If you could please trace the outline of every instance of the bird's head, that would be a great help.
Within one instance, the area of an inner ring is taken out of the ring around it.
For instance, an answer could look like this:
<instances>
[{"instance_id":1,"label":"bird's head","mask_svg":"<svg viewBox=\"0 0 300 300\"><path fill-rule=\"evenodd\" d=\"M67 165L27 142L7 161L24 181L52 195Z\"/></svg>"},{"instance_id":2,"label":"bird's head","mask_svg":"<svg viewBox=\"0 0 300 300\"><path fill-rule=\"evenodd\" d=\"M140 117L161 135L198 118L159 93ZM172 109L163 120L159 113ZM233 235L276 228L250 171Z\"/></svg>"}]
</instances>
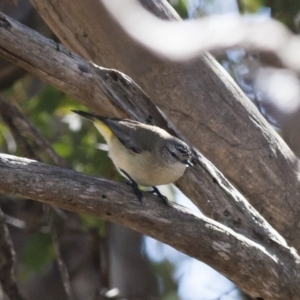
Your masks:
<instances>
[{"instance_id":1,"label":"bird's head","mask_svg":"<svg viewBox=\"0 0 300 300\"><path fill-rule=\"evenodd\" d=\"M191 151L187 144L180 140L176 138L167 141L163 147L162 152L162 158L168 163L177 163L179 162L186 165L187 166L193 166L193 165L190 160L192 159Z\"/></svg>"}]
</instances>

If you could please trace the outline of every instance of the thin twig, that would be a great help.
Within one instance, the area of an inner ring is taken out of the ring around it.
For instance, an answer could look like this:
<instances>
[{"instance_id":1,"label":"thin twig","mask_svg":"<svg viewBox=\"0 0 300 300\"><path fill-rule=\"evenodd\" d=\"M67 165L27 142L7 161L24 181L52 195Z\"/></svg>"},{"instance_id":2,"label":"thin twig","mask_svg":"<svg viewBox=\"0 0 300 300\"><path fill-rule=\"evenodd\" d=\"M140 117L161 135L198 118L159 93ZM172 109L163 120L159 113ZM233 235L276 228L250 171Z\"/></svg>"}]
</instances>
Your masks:
<instances>
[{"instance_id":1,"label":"thin twig","mask_svg":"<svg viewBox=\"0 0 300 300\"><path fill-rule=\"evenodd\" d=\"M42 151L47 154L50 159L57 165L61 167L67 167L67 163L57 154L49 143L21 112L14 106L8 103L0 96L0 114L4 121L11 131L22 151L26 155L30 158L40 160L37 151ZM67 269L61 255L59 242L57 236L56 227L53 222L54 214L54 210L59 210L56 208L51 208L50 213L50 220L49 224L50 228L50 232L61 277L66 294L69 300L74 299ZM46 210L50 209L47 205L43 204ZM27 142L29 137L31 139L31 143Z\"/></svg>"},{"instance_id":2,"label":"thin twig","mask_svg":"<svg viewBox=\"0 0 300 300\"><path fill-rule=\"evenodd\" d=\"M47 155L55 165L67 168L67 164L54 150L50 144L42 135L30 121L21 113L17 107L10 104L3 99L3 97L0 97L0 114L6 124L10 129L18 144L24 153L26 155L30 158L40 161L39 157L36 152L38 151L42 151L47 154ZM31 139L32 146L28 140Z\"/></svg>"},{"instance_id":3,"label":"thin twig","mask_svg":"<svg viewBox=\"0 0 300 300\"><path fill-rule=\"evenodd\" d=\"M15 252L13 246L8 229L5 223L5 216L0 207L0 282L2 286L3 290L10 299L11 300L24 300L19 291L15 278L14 274Z\"/></svg>"},{"instance_id":4,"label":"thin twig","mask_svg":"<svg viewBox=\"0 0 300 300\"><path fill-rule=\"evenodd\" d=\"M51 217L50 226L52 242L55 250L56 256L57 261L61 278L67 297L69 300L73 300L74 299L73 292L70 281L70 277L65 263L62 257L61 252L60 246L57 234L57 229L53 221L54 217L53 211L51 211Z\"/></svg>"}]
</instances>

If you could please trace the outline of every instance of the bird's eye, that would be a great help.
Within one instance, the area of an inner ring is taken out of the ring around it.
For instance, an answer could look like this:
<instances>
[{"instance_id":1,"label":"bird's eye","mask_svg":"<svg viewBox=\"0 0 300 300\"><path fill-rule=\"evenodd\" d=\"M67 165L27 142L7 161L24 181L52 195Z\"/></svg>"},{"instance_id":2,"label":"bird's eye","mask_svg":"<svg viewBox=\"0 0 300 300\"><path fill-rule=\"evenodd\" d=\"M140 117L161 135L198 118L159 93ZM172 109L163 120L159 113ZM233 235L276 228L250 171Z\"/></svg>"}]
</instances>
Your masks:
<instances>
[{"instance_id":1,"label":"bird's eye","mask_svg":"<svg viewBox=\"0 0 300 300\"><path fill-rule=\"evenodd\" d=\"M176 156L174 152L170 152L172 157L176 157Z\"/></svg>"}]
</instances>

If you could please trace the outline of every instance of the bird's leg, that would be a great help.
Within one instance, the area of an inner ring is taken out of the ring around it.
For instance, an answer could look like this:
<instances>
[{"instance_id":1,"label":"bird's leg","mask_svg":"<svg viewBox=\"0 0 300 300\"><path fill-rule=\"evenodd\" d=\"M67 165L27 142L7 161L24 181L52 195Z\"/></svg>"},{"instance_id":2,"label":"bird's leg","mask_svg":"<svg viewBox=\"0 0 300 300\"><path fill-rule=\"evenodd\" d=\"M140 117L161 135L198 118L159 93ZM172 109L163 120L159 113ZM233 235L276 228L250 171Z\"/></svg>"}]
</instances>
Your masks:
<instances>
[{"instance_id":1,"label":"bird's leg","mask_svg":"<svg viewBox=\"0 0 300 300\"><path fill-rule=\"evenodd\" d=\"M153 189L154 190L150 191L153 195L155 193L164 203L164 204L168 205L168 198L160 193L161 192L157 189L158 188L154 186L152 187Z\"/></svg>"},{"instance_id":2,"label":"bird's leg","mask_svg":"<svg viewBox=\"0 0 300 300\"><path fill-rule=\"evenodd\" d=\"M131 177L128 173L121 169L119 170L130 180L126 183L129 184L132 188L133 190L135 195L136 195L139 201L142 202L143 195L141 191L139 190L138 185Z\"/></svg>"}]
</instances>

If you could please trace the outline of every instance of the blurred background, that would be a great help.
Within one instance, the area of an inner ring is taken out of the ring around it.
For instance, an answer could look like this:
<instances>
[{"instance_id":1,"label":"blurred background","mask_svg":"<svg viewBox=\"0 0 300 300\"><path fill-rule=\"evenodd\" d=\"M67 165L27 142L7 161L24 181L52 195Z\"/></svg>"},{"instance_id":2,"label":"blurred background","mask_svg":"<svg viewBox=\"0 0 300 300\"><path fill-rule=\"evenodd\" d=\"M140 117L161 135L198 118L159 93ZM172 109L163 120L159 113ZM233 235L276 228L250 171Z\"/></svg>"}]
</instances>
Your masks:
<instances>
[{"instance_id":1,"label":"blurred background","mask_svg":"<svg viewBox=\"0 0 300 300\"><path fill-rule=\"evenodd\" d=\"M226 300L250 299L233 284L208 266L150 238L142 236L126 228L112 224L90 216L75 214L54 209L27 199L20 200L8 195L0 195L0 202L11 236L16 253L16 276L22 294L28 299L83 299L87 300L106 299ZM0 152L34 159L68 168L91 175L103 177L116 181L124 181L114 168L103 145L104 140L91 124L70 113L71 109L86 109L67 95L33 77L20 68L0 59ZM267 61L257 53L247 53L242 49L236 49L219 54L215 57L285 140L296 154L300 154L300 115L300 86L298 76L289 70L278 68L276 61ZM286 25L293 33L299 33L300 2L296 0L169 0L170 4L174 7L183 19L199 18L215 14L241 14L253 19L274 18ZM0 0L0 10L22 23L51 38L56 39L53 33L43 22L27 0ZM168 198L194 210L198 209L173 186L162 187L164 193ZM4 293L0 291L0 299L7 299ZM68 295L68 281L71 286Z\"/></svg>"}]
</instances>

